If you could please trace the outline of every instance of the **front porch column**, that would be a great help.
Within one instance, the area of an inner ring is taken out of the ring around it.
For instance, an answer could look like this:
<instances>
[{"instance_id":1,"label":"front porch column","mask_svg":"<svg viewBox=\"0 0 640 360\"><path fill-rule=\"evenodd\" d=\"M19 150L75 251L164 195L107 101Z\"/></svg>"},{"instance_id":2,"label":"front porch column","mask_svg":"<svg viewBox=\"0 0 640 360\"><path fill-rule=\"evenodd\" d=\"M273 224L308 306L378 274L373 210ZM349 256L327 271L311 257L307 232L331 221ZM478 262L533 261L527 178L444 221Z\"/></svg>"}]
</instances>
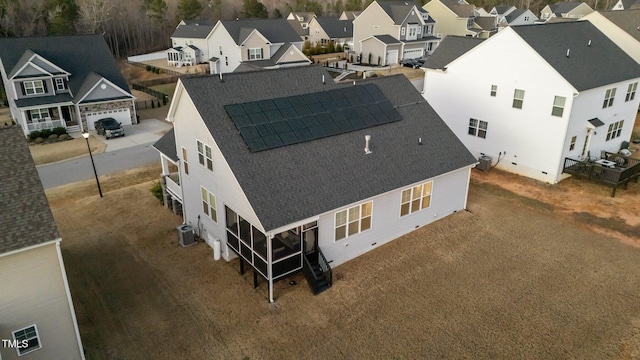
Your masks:
<instances>
[{"instance_id":1,"label":"front porch column","mask_svg":"<svg viewBox=\"0 0 640 360\"><path fill-rule=\"evenodd\" d=\"M162 173L163 176L168 175L169 175L168 159L163 155L161 155L161 159Z\"/></svg>"},{"instance_id":2,"label":"front porch column","mask_svg":"<svg viewBox=\"0 0 640 360\"><path fill-rule=\"evenodd\" d=\"M63 123L65 125L63 125L66 129L66 125L67 119L64 119L63 114L61 110L61 106L59 104L57 107L59 118Z\"/></svg>"}]
</instances>

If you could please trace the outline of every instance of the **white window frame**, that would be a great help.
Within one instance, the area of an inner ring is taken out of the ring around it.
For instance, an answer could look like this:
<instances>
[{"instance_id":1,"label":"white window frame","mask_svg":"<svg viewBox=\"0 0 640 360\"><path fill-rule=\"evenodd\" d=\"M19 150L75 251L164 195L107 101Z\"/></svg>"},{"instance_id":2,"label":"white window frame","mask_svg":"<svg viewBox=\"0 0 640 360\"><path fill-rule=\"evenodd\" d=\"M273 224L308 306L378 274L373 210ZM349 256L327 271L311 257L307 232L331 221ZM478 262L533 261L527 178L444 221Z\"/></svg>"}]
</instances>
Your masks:
<instances>
[{"instance_id":1,"label":"white window frame","mask_svg":"<svg viewBox=\"0 0 640 360\"><path fill-rule=\"evenodd\" d=\"M182 154L183 160L182 158L183 167L185 175L189 175L189 174L188 153L185 147L181 147Z\"/></svg>"},{"instance_id":2,"label":"white window frame","mask_svg":"<svg viewBox=\"0 0 640 360\"><path fill-rule=\"evenodd\" d=\"M496 85L491 85L490 96L492 97L496 97L497 95L498 86Z\"/></svg>"},{"instance_id":3,"label":"white window frame","mask_svg":"<svg viewBox=\"0 0 640 360\"><path fill-rule=\"evenodd\" d=\"M207 190L205 187L201 186L201 199L203 207L203 213L209 218L217 224L217 213L216 196Z\"/></svg>"},{"instance_id":4,"label":"white window frame","mask_svg":"<svg viewBox=\"0 0 640 360\"><path fill-rule=\"evenodd\" d=\"M606 90L602 109L607 108L613 106L614 101L616 92L616 88L612 88Z\"/></svg>"},{"instance_id":5,"label":"white window frame","mask_svg":"<svg viewBox=\"0 0 640 360\"><path fill-rule=\"evenodd\" d=\"M213 166L212 151L211 147L205 144L199 140L195 140L197 141L197 146L198 158L200 165L205 166L209 170L213 172Z\"/></svg>"},{"instance_id":6,"label":"white window frame","mask_svg":"<svg viewBox=\"0 0 640 360\"><path fill-rule=\"evenodd\" d=\"M38 325L34 324L12 332L12 336L15 341L21 341L26 340L37 339L37 347L32 348L28 349L23 349L20 342L16 348L18 356L22 356L33 352L42 348L42 344L40 340L37 326ZM32 328L33 328L35 332L35 336L21 340L16 339L16 333L21 332L25 332L25 336L26 334L25 330L26 330Z\"/></svg>"},{"instance_id":7,"label":"white window frame","mask_svg":"<svg viewBox=\"0 0 640 360\"><path fill-rule=\"evenodd\" d=\"M43 80L29 80L23 82L23 86L25 91L25 95L38 95L43 94L45 93Z\"/></svg>"},{"instance_id":8,"label":"white window frame","mask_svg":"<svg viewBox=\"0 0 640 360\"><path fill-rule=\"evenodd\" d=\"M31 118L31 123L38 122L42 122L51 121L51 117L48 108L37 108L39 109L35 109L29 110ZM43 113L47 115L43 116L42 115Z\"/></svg>"},{"instance_id":9,"label":"white window frame","mask_svg":"<svg viewBox=\"0 0 640 360\"><path fill-rule=\"evenodd\" d=\"M633 83L629 84L627 92L625 99L625 102L631 101L635 99L635 95L637 90L638 84L638 82Z\"/></svg>"},{"instance_id":10,"label":"white window frame","mask_svg":"<svg viewBox=\"0 0 640 360\"><path fill-rule=\"evenodd\" d=\"M403 190L401 192L400 215L401 218L430 207L431 203L431 199L433 192L433 181L429 181Z\"/></svg>"},{"instance_id":11,"label":"white window frame","mask_svg":"<svg viewBox=\"0 0 640 360\"><path fill-rule=\"evenodd\" d=\"M575 148L575 147L577 140L577 136L572 136L569 148L569 151L573 151Z\"/></svg>"},{"instance_id":12,"label":"white window frame","mask_svg":"<svg viewBox=\"0 0 640 360\"><path fill-rule=\"evenodd\" d=\"M261 60L263 59L262 54L262 49L260 48L250 48L249 51L249 55L248 59L251 60Z\"/></svg>"},{"instance_id":13,"label":"white window frame","mask_svg":"<svg viewBox=\"0 0 640 360\"><path fill-rule=\"evenodd\" d=\"M614 122L610 124L607 132L606 141L607 141L620 137L624 122L624 120L619 120L621 121Z\"/></svg>"},{"instance_id":14,"label":"white window frame","mask_svg":"<svg viewBox=\"0 0 640 360\"><path fill-rule=\"evenodd\" d=\"M373 201L371 200L334 213L334 242L341 241L369 230L372 228ZM338 232L342 228L344 232L340 238Z\"/></svg>"},{"instance_id":15,"label":"white window frame","mask_svg":"<svg viewBox=\"0 0 640 360\"><path fill-rule=\"evenodd\" d=\"M524 101L525 91L526 90L518 89L514 89L514 94L512 106L513 108L522 109Z\"/></svg>"},{"instance_id":16,"label":"white window frame","mask_svg":"<svg viewBox=\"0 0 640 360\"><path fill-rule=\"evenodd\" d=\"M61 91L65 90L64 78L55 78L55 83L56 89L57 91Z\"/></svg>"},{"instance_id":17,"label":"white window frame","mask_svg":"<svg viewBox=\"0 0 640 360\"><path fill-rule=\"evenodd\" d=\"M554 98L551 115L553 116L562 117L563 115L564 109L566 102L566 97L556 96Z\"/></svg>"},{"instance_id":18,"label":"white window frame","mask_svg":"<svg viewBox=\"0 0 640 360\"><path fill-rule=\"evenodd\" d=\"M488 122L486 121L479 120L474 118L470 118L469 122L468 135L469 135L481 138L486 139L486 137L488 129Z\"/></svg>"}]
</instances>

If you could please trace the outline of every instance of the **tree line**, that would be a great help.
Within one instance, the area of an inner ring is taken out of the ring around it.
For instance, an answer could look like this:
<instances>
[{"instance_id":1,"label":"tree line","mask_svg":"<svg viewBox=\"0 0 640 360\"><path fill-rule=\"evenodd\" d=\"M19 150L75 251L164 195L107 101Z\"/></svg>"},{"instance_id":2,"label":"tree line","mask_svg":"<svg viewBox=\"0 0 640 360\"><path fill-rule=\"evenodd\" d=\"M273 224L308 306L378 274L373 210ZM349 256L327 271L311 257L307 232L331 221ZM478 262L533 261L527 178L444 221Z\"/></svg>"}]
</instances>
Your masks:
<instances>
[{"instance_id":1,"label":"tree line","mask_svg":"<svg viewBox=\"0 0 640 360\"><path fill-rule=\"evenodd\" d=\"M312 12L319 16L337 16L344 11L360 11L367 7L373 0L291 0L283 4L277 0L189 0L0 0L0 36L6 37L27 36L65 35L95 33L102 34L116 57L122 57L165 49L170 46L170 36L181 19L208 19L214 21L221 19L283 17L292 12ZM530 8L535 14L554 0L467 0L478 6L484 7L488 12L493 6L508 4L523 8ZM611 7L611 0L601 1L589 0L588 4L593 7L597 4L604 8ZM418 0L422 6L428 0Z\"/></svg>"}]
</instances>

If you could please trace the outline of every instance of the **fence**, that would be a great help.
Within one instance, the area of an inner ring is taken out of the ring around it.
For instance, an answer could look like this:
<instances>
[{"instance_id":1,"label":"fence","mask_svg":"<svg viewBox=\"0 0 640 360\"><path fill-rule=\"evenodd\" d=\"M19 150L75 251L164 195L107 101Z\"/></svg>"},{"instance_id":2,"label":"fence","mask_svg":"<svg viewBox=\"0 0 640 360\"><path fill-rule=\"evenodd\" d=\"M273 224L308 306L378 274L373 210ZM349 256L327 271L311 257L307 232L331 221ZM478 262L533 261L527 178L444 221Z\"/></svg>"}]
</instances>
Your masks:
<instances>
[{"instance_id":1,"label":"fence","mask_svg":"<svg viewBox=\"0 0 640 360\"><path fill-rule=\"evenodd\" d=\"M153 100L136 101L135 104L137 110L141 110L148 109L158 108L162 106L164 101L159 100L155 99L151 99Z\"/></svg>"},{"instance_id":2,"label":"fence","mask_svg":"<svg viewBox=\"0 0 640 360\"><path fill-rule=\"evenodd\" d=\"M164 68L159 68L161 72L166 74L178 76L183 75L183 73L182 73ZM128 63L134 66L147 69L148 66L151 66L151 68L158 68L156 67L152 66L148 64L140 63L141 62L128 61Z\"/></svg>"},{"instance_id":3,"label":"fence","mask_svg":"<svg viewBox=\"0 0 640 360\"><path fill-rule=\"evenodd\" d=\"M157 52L134 56L127 57L128 62L141 62L166 58L166 52L164 51L159 51Z\"/></svg>"},{"instance_id":4,"label":"fence","mask_svg":"<svg viewBox=\"0 0 640 360\"><path fill-rule=\"evenodd\" d=\"M146 80L136 80L132 83L135 84L140 85L146 87L150 87L163 84L173 83L177 82L180 77L181 76L177 76L173 76Z\"/></svg>"}]
</instances>

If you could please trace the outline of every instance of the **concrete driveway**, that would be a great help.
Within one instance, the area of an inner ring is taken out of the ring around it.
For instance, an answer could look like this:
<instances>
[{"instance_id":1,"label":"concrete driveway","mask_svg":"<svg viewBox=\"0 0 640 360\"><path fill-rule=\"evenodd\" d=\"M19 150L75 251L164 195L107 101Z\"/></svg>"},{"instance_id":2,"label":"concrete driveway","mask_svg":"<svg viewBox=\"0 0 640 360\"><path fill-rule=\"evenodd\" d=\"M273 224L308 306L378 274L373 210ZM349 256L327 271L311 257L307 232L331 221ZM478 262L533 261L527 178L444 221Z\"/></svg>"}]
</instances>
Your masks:
<instances>
[{"instance_id":1,"label":"concrete driveway","mask_svg":"<svg viewBox=\"0 0 640 360\"><path fill-rule=\"evenodd\" d=\"M125 137L112 138L108 140L103 135L97 135L96 131L94 130L90 132L94 137L107 145L105 152L110 152L140 145L154 143L168 131L172 128L172 124L165 121L154 119L148 119L144 120L141 120L140 124L132 125L124 125Z\"/></svg>"}]
</instances>

